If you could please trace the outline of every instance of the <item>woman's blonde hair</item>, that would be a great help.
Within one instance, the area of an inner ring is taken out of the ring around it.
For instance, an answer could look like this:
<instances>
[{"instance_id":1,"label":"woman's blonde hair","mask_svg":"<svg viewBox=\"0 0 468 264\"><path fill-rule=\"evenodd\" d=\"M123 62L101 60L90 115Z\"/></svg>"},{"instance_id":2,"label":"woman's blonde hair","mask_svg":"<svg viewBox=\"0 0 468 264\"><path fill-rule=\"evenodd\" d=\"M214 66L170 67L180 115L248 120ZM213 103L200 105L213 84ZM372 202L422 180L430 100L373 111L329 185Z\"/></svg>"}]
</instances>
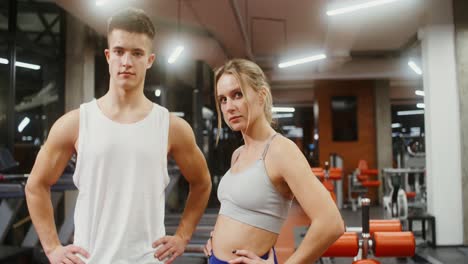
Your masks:
<instances>
[{"instance_id":1,"label":"woman's blonde hair","mask_svg":"<svg viewBox=\"0 0 468 264\"><path fill-rule=\"evenodd\" d=\"M251 61L243 59L233 59L228 61L222 66L215 70L214 96L215 96L217 114L218 118L216 144L218 143L222 124L222 115L220 109L220 104L217 93L217 85L219 80L223 74L230 74L238 80L243 95L248 102L247 94L245 91L246 87L250 87L257 93L265 92L264 105L264 113L267 121L272 125L272 98L271 89L262 70L258 65ZM249 113L249 122L250 120L250 111Z\"/></svg>"}]
</instances>

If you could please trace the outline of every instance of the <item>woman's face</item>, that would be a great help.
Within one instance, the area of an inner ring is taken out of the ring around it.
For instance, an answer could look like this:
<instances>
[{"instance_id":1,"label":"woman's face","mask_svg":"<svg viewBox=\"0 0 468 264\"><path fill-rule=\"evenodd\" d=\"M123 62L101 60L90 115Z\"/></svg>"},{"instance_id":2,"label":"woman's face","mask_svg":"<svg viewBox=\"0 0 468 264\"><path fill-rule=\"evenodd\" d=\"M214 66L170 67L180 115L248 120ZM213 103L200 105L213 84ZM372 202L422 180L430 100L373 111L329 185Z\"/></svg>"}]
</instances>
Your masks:
<instances>
[{"instance_id":1,"label":"woman's face","mask_svg":"<svg viewBox=\"0 0 468 264\"><path fill-rule=\"evenodd\" d=\"M231 74L223 74L220 78L217 84L217 100L220 105L221 112L226 123L235 131L244 131L258 119L263 110L259 94L250 87L244 87L244 91L249 99L249 103L247 100L241 89L239 81ZM249 119L249 112L250 114L250 122Z\"/></svg>"}]
</instances>

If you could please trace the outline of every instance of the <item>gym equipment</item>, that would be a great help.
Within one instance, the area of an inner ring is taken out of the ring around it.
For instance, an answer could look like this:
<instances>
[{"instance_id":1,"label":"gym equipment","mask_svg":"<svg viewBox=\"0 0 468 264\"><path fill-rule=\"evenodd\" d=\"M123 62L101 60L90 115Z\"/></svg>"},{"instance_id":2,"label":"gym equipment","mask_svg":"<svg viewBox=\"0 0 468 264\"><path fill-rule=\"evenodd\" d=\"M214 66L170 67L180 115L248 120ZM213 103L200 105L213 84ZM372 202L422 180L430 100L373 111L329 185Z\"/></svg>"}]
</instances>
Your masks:
<instances>
[{"instance_id":1,"label":"gym equipment","mask_svg":"<svg viewBox=\"0 0 468 264\"><path fill-rule=\"evenodd\" d=\"M325 161L325 168L317 167L312 168L312 171L317 178L321 181L324 186L330 193L330 194L335 202L337 202L337 197L335 194L335 183L333 182L340 181L342 178L342 169L340 168L330 168L329 163Z\"/></svg>"},{"instance_id":2,"label":"gym equipment","mask_svg":"<svg viewBox=\"0 0 468 264\"><path fill-rule=\"evenodd\" d=\"M402 230L402 225L400 221L395 219L385 220L377 220L371 219L373 220L369 220L369 231L371 235L371 236L376 232L401 232ZM360 227L346 227L346 232L362 233L364 228Z\"/></svg>"},{"instance_id":3,"label":"gym equipment","mask_svg":"<svg viewBox=\"0 0 468 264\"><path fill-rule=\"evenodd\" d=\"M366 259L370 253L377 257L412 257L415 253L415 244L414 235L410 232L371 232L370 227L371 223L369 219L370 199L364 198L362 201L362 232L359 238L357 233L351 232L347 232L343 235L331 246L327 250L321 257L355 257L353 264L373 263L378 264L381 263L375 259Z\"/></svg>"},{"instance_id":4,"label":"gym equipment","mask_svg":"<svg viewBox=\"0 0 468 264\"><path fill-rule=\"evenodd\" d=\"M409 214L407 219L408 223L408 229L409 231L413 231L413 222L417 221L421 221L421 226L422 239L429 245L433 248L437 246L436 235L436 222L435 216L426 213L424 214ZM431 240L427 240L426 231L426 223L428 224L429 230L431 236Z\"/></svg>"},{"instance_id":5,"label":"gym equipment","mask_svg":"<svg viewBox=\"0 0 468 264\"><path fill-rule=\"evenodd\" d=\"M426 206L425 195L421 195L425 193L417 189L415 193L410 190L408 182L408 174L415 174L419 175L425 173L425 169L421 168L386 168L382 170L384 180L386 184L383 186L389 190L384 190L383 204L385 211L385 218L397 218L403 220L407 219L408 215L409 207L421 209L424 213L426 210ZM410 204L408 201L408 197L414 201ZM414 181L418 183L418 180Z\"/></svg>"},{"instance_id":6,"label":"gym equipment","mask_svg":"<svg viewBox=\"0 0 468 264\"><path fill-rule=\"evenodd\" d=\"M397 168L425 168L425 145L423 137L416 137L409 135L404 135L400 134L399 136L394 138L393 147L394 156L396 160Z\"/></svg>"},{"instance_id":7,"label":"gym equipment","mask_svg":"<svg viewBox=\"0 0 468 264\"><path fill-rule=\"evenodd\" d=\"M352 210L357 212L357 207L361 204L360 199L367 194L370 188L377 188L382 184L378 179L379 172L375 169L369 169L366 160L360 160L357 168L348 178L348 200L351 204ZM353 198L353 194L358 196L357 198Z\"/></svg>"},{"instance_id":8,"label":"gym equipment","mask_svg":"<svg viewBox=\"0 0 468 264\"><path fill-rule=\"evenodd\" d=\"M14 159L9 151L4 148L0 150L0 194L0 244L4 241L16 218L19 211L25 203L25 198L24 187L30 174L6 174L5 172L15 168L19 165ZM72 177L73 173L64 173L59 179L56 184L51 187L53 208L56 209L60 201L63 197L65 191L76 189ZM72 236L74 227L73 216L73 210L72 210L64 217L64 221L59 230L59 239L64 244L68 244ZM22 242L22 247L33 247L37 245L39 241L37 234L32 224L26 234Z\"/></svg>"},{"instance_id":9,"label":"gym equipment","mask_svg":"<svg viewBox=\"0 0 468 264\"><path fill-rule=\"evenodd\" d=\"M334 180L333 182L335 186L335 192L337 200L337 205L338 209L342 209L343 207L343 173L342 175L342 179L338 180ZM330 167L335 168L341 168L343 171L343 159L339 154L335 153L331 153L329 157L330 163Z\"/></svg>"}]
</instances>

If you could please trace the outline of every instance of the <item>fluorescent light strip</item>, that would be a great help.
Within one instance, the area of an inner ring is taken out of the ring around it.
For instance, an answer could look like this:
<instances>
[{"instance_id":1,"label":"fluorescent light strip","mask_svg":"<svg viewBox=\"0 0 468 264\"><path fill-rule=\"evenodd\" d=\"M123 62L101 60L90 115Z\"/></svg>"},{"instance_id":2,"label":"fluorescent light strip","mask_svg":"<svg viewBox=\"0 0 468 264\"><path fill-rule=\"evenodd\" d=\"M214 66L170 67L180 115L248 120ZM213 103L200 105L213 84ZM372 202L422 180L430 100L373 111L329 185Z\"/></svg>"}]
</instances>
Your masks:
<instances>
[{"instance_id":1,"label":"fluorescent light strip","mask_svg":"<svg viewBox=\"0 0 468 264\"><path fill-rule=\"evenodd\" d=\"M324 54L318 54L320 55L316 55L300 59L293 60L277 64L279 68L284 68L300 64L311 62L324 59L326 58L326 55Z\"/></svg>"},{"instance_id":2,"label":"fluorescent light strip","mask_svg":"<svg viewBox=\"0 0 468 264\"><path fill-rule=\"evenodd\" d=\"M16 61L15 66L20 67L26 68L34 70L38 70L42 67L39 65L33 64L21 62L20 61ZM4 58L0 58L0 63L3 64L8 64L9 62L8 60Z\"/></svg>"},{"instance_id":3,"label":"fluorescent light strip","mask_svg":"<svg viewBox=\"0 0 468 264\"><path fill-rule=\"evenodd\" d=\"M392 123L391 127L394 128L400 128L402 126L401 123Z\"/></svg>"},{"instance_id":4,"label":"fluorescent light strip","mask_svg":"<svg viewBox=\"0 0 468 264\"><path fill-rule=\"evenodd\" d=\"M291 113L286 113L282 114L272 114L274 115L271 117L275 118L279 118L277 119L282 118L289 118L293 117L293 114Z\"/></svg>"},{"instance_id":5,"label":"fluorescent light strip","mask_svg":"<svg viewBox=\"0 0 468 264\"><path fill-rule=\"evenodd\" d=\"M185 116L184 112L170 112L176 116L180 117L184 117Z\"/></svg>"},{"instance_id":6,"label":"fluorescent light strip","mask_svg":"<svg viewBox=\"0 0 468 264\"><path fill-rule=\"evenodd\" d=\"M381 5L388 4L392 2L399 1L397 0L376 0L374 1L369 1L359 4L347 7L330 10L326 12L328 16L331 16L343 14L353 12L362 9L369 8Z\"/></svg>"},{"instance_id":7,"label":"fluorescent light strip","mask_svg":"<svg viewBox=\"0 0 468 264\"><path fill-rule=\"evenodd\" d=\"M422 70L420 68L414 61L410 60L408 63L408 64L413 71L419 75L422 75Z\"/></svg>"},{"instance_id":8,"label":"fluorescent light strip","mask_svg":"<svg viewBox=\"0 0 468 264\"><path fill-rule=\"evenodd\" d=\"M168 60L168 63L171 64L175 62L180 55L184 49L184 47L182 46L178 46L170 56Z\"/></svg>"},{"instance_id":9,"label":"fluorescent light strip","mask_svg":"<svg viewBox=\"0 0 468 264\"><path fill-rule=\"evenodd\" d=\"M295 108L293 107L273 107L272 110L272 112L284 112L291 113L295 112Z\"/></svg>"},{"instance_id":10,"label":"fluorescent light strip","mask_svg":"<svg viewBox=\"0 0 468 264\"><path fill-rule=\"evenodd\" d=\"M423 103L417 103L416 107L419 108L425 108L425 104Z\"/></svg>"},{"instance_id":11,"label":"fluorescent light strip","mask_svg":"<svg viewBox=\"0 0 468 264\"><path fill-rule=\"evenodd\" d=\"M30 119L27 117L23 118L23 119L18 126L18 132L21 133L24 129L30 122Z\"/></svg>"},{"instance_id":12,"label":"fluorescent light strip","mask_svg":"<svg viewBox=\"0 0 468 264\"><path fill-rule=\"evenodd\" d=\"M15 66L17 66L30 69L34 70L38 70L42 67L41 66L33 64L26 63L22 62L16 61Z\"/></svg>"},{"instance_id":13,"label":"fluorescent light strip","mask_svg":"<svg viewBox=\"0 0 468 264\"><path fill-rule=\"evenodd\" d=\"M398 116L415 115L424 114L424 110L409 110L407 111L398 111L397 114Z\"/></svg>"},{"instance_id":14,"label":"fluorescent light strip","mask_svg":"<svg viewBox=\"0 0 468 264\"><path fill-rule=\"evenodd\" d=\"M425 96L425 95L424 91L420 90L416 90L415 93L417 95L421 96Z\"/></svg>"}]
</instances>

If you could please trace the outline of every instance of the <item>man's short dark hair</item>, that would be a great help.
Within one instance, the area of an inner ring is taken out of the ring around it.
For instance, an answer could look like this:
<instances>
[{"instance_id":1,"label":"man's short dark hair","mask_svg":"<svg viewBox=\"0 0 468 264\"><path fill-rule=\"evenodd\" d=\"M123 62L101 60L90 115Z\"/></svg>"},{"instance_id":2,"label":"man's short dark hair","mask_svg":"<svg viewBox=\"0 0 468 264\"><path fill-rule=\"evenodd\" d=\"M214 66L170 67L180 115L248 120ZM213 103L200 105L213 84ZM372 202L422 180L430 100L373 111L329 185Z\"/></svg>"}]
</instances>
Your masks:
<instances>
[{"instance_id":1,"label":"man's short dark hair","mask_svg":"<svg viewBox=\"0 0 468 264\"><path fill-rule=\"evenodd\" d=\"M111 17L108 20L107 35L109 36L111 32L115 29L119 29L134 33L142 33L148 36L152 40L154 40L155 33L155 29L153 24L150 19L144 11L140 9L132 8L127 8L115 14Z\"/></svg>"}]
</instances>

